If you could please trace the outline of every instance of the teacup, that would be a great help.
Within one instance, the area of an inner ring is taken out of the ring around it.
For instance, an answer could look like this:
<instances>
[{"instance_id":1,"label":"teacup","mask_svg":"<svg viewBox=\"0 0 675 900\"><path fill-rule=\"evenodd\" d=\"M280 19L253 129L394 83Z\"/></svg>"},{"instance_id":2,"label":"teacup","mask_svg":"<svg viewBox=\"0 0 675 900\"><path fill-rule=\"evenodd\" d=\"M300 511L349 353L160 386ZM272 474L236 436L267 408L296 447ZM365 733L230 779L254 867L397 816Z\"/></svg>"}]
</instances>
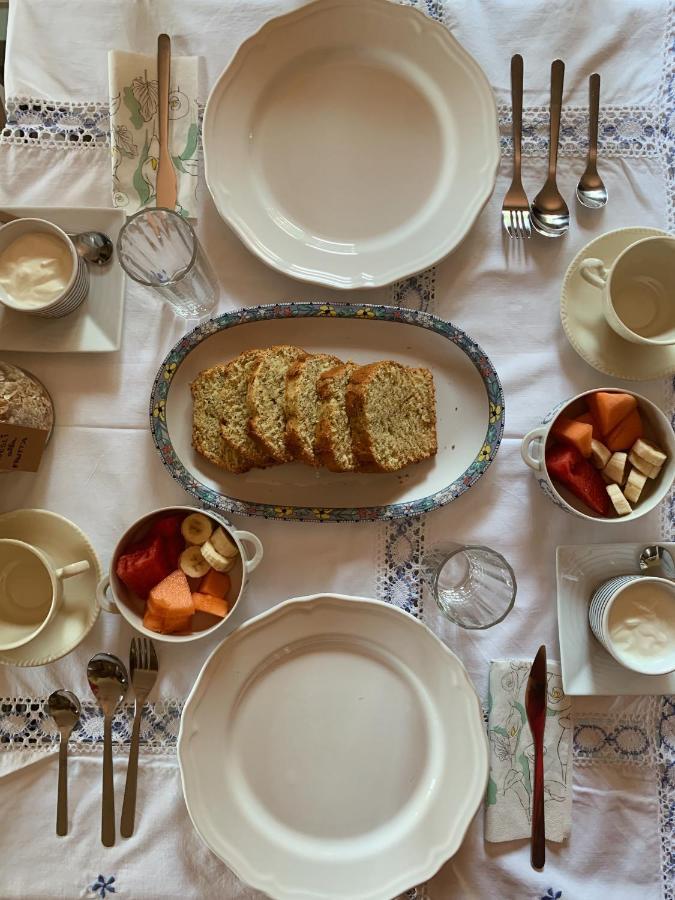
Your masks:
<instances>
[{"instance_id":1,"label":"teacup","mask_svg":"<svg viewBox=\"0 0 675 900\"><path fill-rule=\"evenodd\" d=\"M229 620L243 595L249 576L259 564L263 556L263 547L258 537L251 532L235 529L221 516L210 510L197 510L193 507L173 506L155 510L135 521L119 539L112 556L109 573L101 579L97 587L97 599L102 608L109 612L121 614L133 628L154 640L178 643L192 641L211 634ZM186 514L201 512L223 528L238 549L238 559L235 565L228 573L231 584L228 615L219 622L186 634L161 634L146 628L143 624L144 603L131 592L116 574L117 563L120 556L146 533L152 521L161 517L179 513ZM248 544L254 552L249 556L245 549ZM107 597L109 590L113 598Z\"/></svg>"},{"instance_id":2,"label":"teacup","mask_svg":"<svg viewBox=\"0 0 675 900\"><path fill-rule=\"evenodd\" d=\"M635 575L624 575L609 579L597 588L592 598L589 609L589 623L596 638L621 665L640 674L659 675L675 671L675 583L664 578Z\"/></svg>"},{"instance_id":3,"label":"teacup","mask_svg":"<svg viewBox=\"0 0 675 900\"><path fill-rule=\"evenodd\" d=\"M23 541L3 538L0 542L0 650L10 650L26 644L42 632L56 615L63 601L63 581L88 570L90 565L86 559L57 569L45 552Z\"/></svg>"},{"instance_id":4,"label":"teacup","mask_svg":"<svg viewBox=\"0 0 675 900\"><path fill-rule=\"evenodd\" d=\"M633 343L658 347L675 344L675 238L663 235L644 238L632 244L621 253L608 269L600 259L589 258L582 261L579 272L587 282L602 291L603 313L610 327L624 339Z\"/></svg>"},{"instance_id":5,"label":"teacup","mask_svg":"<svg viewBox=\"0 0 675 900\"><path fill-rule=\"evenodd\" d=\"M12 295L0 282L0 302L8 308L31 315L53 318L66 316L78 308L87 296L89 288L89 273L86 262L78 255L72 242L64 231L53 223L38 218L23 218L8 223L0 227L0 275L2 264L1 255L14 241L24 236L46 234L56 239L62 245L64 257L67 261L67 278L60 293L48 300L22 299Z\"/></svg>"}]
</instances>

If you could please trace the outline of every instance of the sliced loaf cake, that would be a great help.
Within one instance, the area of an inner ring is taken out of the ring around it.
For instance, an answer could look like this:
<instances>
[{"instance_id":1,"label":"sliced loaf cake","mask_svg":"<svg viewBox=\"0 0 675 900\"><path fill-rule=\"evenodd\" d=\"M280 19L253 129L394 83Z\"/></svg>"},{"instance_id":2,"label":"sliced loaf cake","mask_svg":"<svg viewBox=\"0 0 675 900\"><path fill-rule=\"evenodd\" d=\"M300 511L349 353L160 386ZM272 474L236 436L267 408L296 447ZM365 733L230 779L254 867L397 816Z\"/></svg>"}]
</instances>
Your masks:
<instances>
[{"instance_id":1,"label":"sliced loaf cake","mask_svg":"<svg viewBox=\"0 0 675 900\"><path fill-rule=\"evenodd\" d=\"M316 437L314 451L317 462L330 470L338 472L356 471L357 462L353 452L351 429L346 407L346 394L351 376L359 367L356 363L348 362L324 371L320 376L317 383L317 391L320 404L319 416L316 428Z\"/></svg>"},{"instance_id":2,"label":"sliced loaf cake","mask_svg":"<svg viewBox=\"0 0 675 900\"><path fill-rule=\"evenodd\" d=\"M432 373L425 368L412 368L387 360L358 368L352 375L346 393L346 406L350 421L354 454L360 467L383 472L391 472L435 455L437 450L435 393Z\"/></svg>"},{"instance_id":3,"label":"sliced loaf cake","mask_svg":"<svg viewBox=\"0 0 675 900\"><path fill-rule=\"evenodd\" d=\"M286 427L286 447L293 457L309 465L317 465L314 448L317 423L320 409L320 402L317 391L317 382L322 373L342 363L337 357L326 354L313 354L292 364L287 373L285 395Z\"/></svg>"},{"instance_id":4,"label":"sliced loaf cake","mask_svg":"<svg viewBox=\"0 0 675 900\"><path fill-rule=\"evenodd\" d=\"M240 453L223 440L220 421L222 405L221 395L226 375L227 365L217 365L201 372L190 385L193 401L193 417L192 444L195 450L207 459L224 469L234 473L240 473L250 470L251 466Z\"/></svg>"},{"instance_id":5,"label":"sliced loaf cake","mask_svg":"<svg viewBox=\"0 0 675 900\"><path fill-rule=\"evenodd\" d=\"M272 464L273 460L256 439L250 434L248 426L248 408L247 397L250 381L265 352L261 350L250 350L244 352L226 365L221 392L221 425L222 437L226 444L234 450L252 467L264 467Z\"/></svg>"},{"instance_id":6,"label":"sliced loaf cake","mask_svg":"<svg viewBox=\"0 0 675 900\"><path fill-rule=\"evenodd\" d=\"M276 462L283 463L293 459L285 444L286 423L285 400L286 374L293 363L306 357L305 351L297 347L288 345L279 345L264 352L252 375L248 386L247 401L250 432L259 442L264 449Z\"/></svg>"}]
</instances>

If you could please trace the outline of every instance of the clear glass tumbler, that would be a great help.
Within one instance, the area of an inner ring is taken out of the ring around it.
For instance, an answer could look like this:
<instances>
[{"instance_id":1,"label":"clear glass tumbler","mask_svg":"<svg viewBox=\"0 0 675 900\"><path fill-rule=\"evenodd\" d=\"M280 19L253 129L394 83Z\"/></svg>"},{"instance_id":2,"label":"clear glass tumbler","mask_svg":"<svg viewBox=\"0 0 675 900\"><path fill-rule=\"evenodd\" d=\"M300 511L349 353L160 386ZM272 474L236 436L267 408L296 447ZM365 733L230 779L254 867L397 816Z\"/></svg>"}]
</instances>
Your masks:
<instances>
[{"instance_id":1,"label":"clear glass tumbler","mask_svg":"<svg viewBox=\"0 0 675 900\"><path fill-rule=\"evenodd\" d=\"M117 247L120 263L129 277L138 283L156 289L177 314L185 318L199 318L208 314L215 306L219 292L217 279L190 223L172 210L158 208L141 210L129 218L119 233Z\"/></svg>"},{"instance_id":2,"label":"clear glass tumbler","mask_svg":"<svg viewBox=\"0 0 675 900\"><path fill-rule=\"evenodd\" d=\"M517 588L514 572L503 556L488 547L477 545L462 545L449 543L433 547L422 559L421 574L442 612L453 622L466 629L486 629L502 621L514 606Z\"/></svg>"}]
</instances>

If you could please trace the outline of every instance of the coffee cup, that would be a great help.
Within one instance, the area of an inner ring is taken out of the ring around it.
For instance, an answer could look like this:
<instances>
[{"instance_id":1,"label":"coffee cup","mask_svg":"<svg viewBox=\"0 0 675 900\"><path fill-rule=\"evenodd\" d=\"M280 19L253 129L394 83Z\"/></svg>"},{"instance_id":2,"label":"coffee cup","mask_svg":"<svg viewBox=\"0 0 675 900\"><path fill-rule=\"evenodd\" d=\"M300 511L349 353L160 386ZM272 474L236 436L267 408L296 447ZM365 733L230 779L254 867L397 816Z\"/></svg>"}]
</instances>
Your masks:
<instances>
[{"instance_id":1,"label":"coffee cup","mask_svg":"<svg viewBox=\"0 0 675 900\"><path fill-rule=\"evenodd\" d=\"M675 238L663 235L647 237L632 244L620 254L608 269L601 259L589 258L582 261L579 272L588 283L602 291L603 313L608 324L621 337L633 343L657 347L675 344Z\"/></svg>"},{"instance_id":2,"label":"coffee cup","mask_svg":"<svg viewBox=\"0 0 675 900\"><path fill-rule=\"evenodd\" d=\"M49 221L33 218L21 218L0 227L0 302L6 307L15 311L43 317L54 318L65 316L77 309L86 298L89 288L89 273L86 262L77 253L72 241L62 229ZM50 262L49 280L45 283L44 269L37 264L47 258ZM35 265L31 270L31 257L33 253Z\"/></svg>"},{"instance_id":3,"label":"coffee cup","mask_svg":"<svg viewBox=\"0 0 675 900\"><path fill-rule=\"evenodd\" d=\"M651 675L662 675L675 671L675 583L664 578L635 575L624 575L611 578L596 589L589 606L589 622L594 635L605 648L622 666L640 674Z\"/></svg>"},{"instance_id":4,"label":"coffee cup","mask_svg":"<svg viewBox=\"0 0 675 900\"><path fill-rule=\"evenodd\" d=\"M45 552L23 541L3 538L0 542L0 650L6 651L22 646L37 637L56 615L63 601L63 581L88 570L91 564L85 560L59 568L55 566Z\"/></svg>"}]
</instances>

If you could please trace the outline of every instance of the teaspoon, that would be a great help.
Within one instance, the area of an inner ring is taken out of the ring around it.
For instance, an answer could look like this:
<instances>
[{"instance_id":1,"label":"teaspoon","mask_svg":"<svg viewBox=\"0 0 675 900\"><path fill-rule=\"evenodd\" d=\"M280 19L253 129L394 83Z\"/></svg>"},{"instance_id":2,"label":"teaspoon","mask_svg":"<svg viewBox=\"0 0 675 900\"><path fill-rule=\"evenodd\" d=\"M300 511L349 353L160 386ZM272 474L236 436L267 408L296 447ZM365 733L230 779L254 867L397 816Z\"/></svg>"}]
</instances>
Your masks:
<instances>
[{"instance_id":1,"label":"teaspoon","mask_svg":"<svg viewBox=\"0 0 675 900\"><path fill-rule=\"evenodd\" d=\"M608 196L606 188L597 170L598 129L599 113L600 75L596 73L590 76L589 81L589 144L587 166L577 186L576 195L579 202L586 207L595 209L603 207L607 203Z\"/></svg>"},{"instance_id":2,"label":"teaspoon","mask_svg":"<svg viewBox=\"0 0 675 900\"><path fill-rule=\"evenodd\" d=\"M48 699L48 710L50 715L55 721L60 734L57 811L56 833L60 836L66 835L68 830L67 750L69 737L79 719L81 711L80 701L72 692L60 689L52 693Z\"/></svg>"},{"instance_id":3,"label":"teaspoon","mask_svg":"<svg viewBox=\"0 0 675 900\"><path fill-rule=\"evenodd\" d=\"M550 125L548 175L544 186L534 199L531 207L532 221L537 232L547 237L558 237L566 233L569 227L570 219L569 210L557 186L556 174L563 87L565 66L562 60L557 59L551 65Z\"/></svg>"},{"instance_id":4,"label":"teaspoon","mask_svg":"<svg viewBox=\"0 0 675 900\"><path fill-rule=\"evenodd\" d=\"M93 231L78 233L67 233L79 256L88 262L102 267L107 265L112 260L114 246L109 236L102 232ZM5 224L23 218L1 210L0 215L0 223Z\"/></svg>"},{"instance_id":5,"label":"teaspoon","mask_svg":"<svg viewBox=\"0 0 675 900\"><path fill-rule=\"evenodd\" d=\"M87 668L87 676L89 684L104 713L104 734L102 800L101 839L104 846L113 846L115 842L115 825L112 745L112 721L116 708L125 697L128 686L128 675L125 666L118 657L107 653L97 653L89 661Z\"/></svg>"},{"instance_id":6,"label":"teaspoon","mask_svg":"<svg viewBox=\"0 0 675 900\"><path fill-rule=\"evenodd\" d=\"M671 554L666 548L656 545L652 545L645 548L641 553L639 563L641 571L658 577L660 576L668 579L675 580L675 565Z\"/></svg>"}]
</instances>

